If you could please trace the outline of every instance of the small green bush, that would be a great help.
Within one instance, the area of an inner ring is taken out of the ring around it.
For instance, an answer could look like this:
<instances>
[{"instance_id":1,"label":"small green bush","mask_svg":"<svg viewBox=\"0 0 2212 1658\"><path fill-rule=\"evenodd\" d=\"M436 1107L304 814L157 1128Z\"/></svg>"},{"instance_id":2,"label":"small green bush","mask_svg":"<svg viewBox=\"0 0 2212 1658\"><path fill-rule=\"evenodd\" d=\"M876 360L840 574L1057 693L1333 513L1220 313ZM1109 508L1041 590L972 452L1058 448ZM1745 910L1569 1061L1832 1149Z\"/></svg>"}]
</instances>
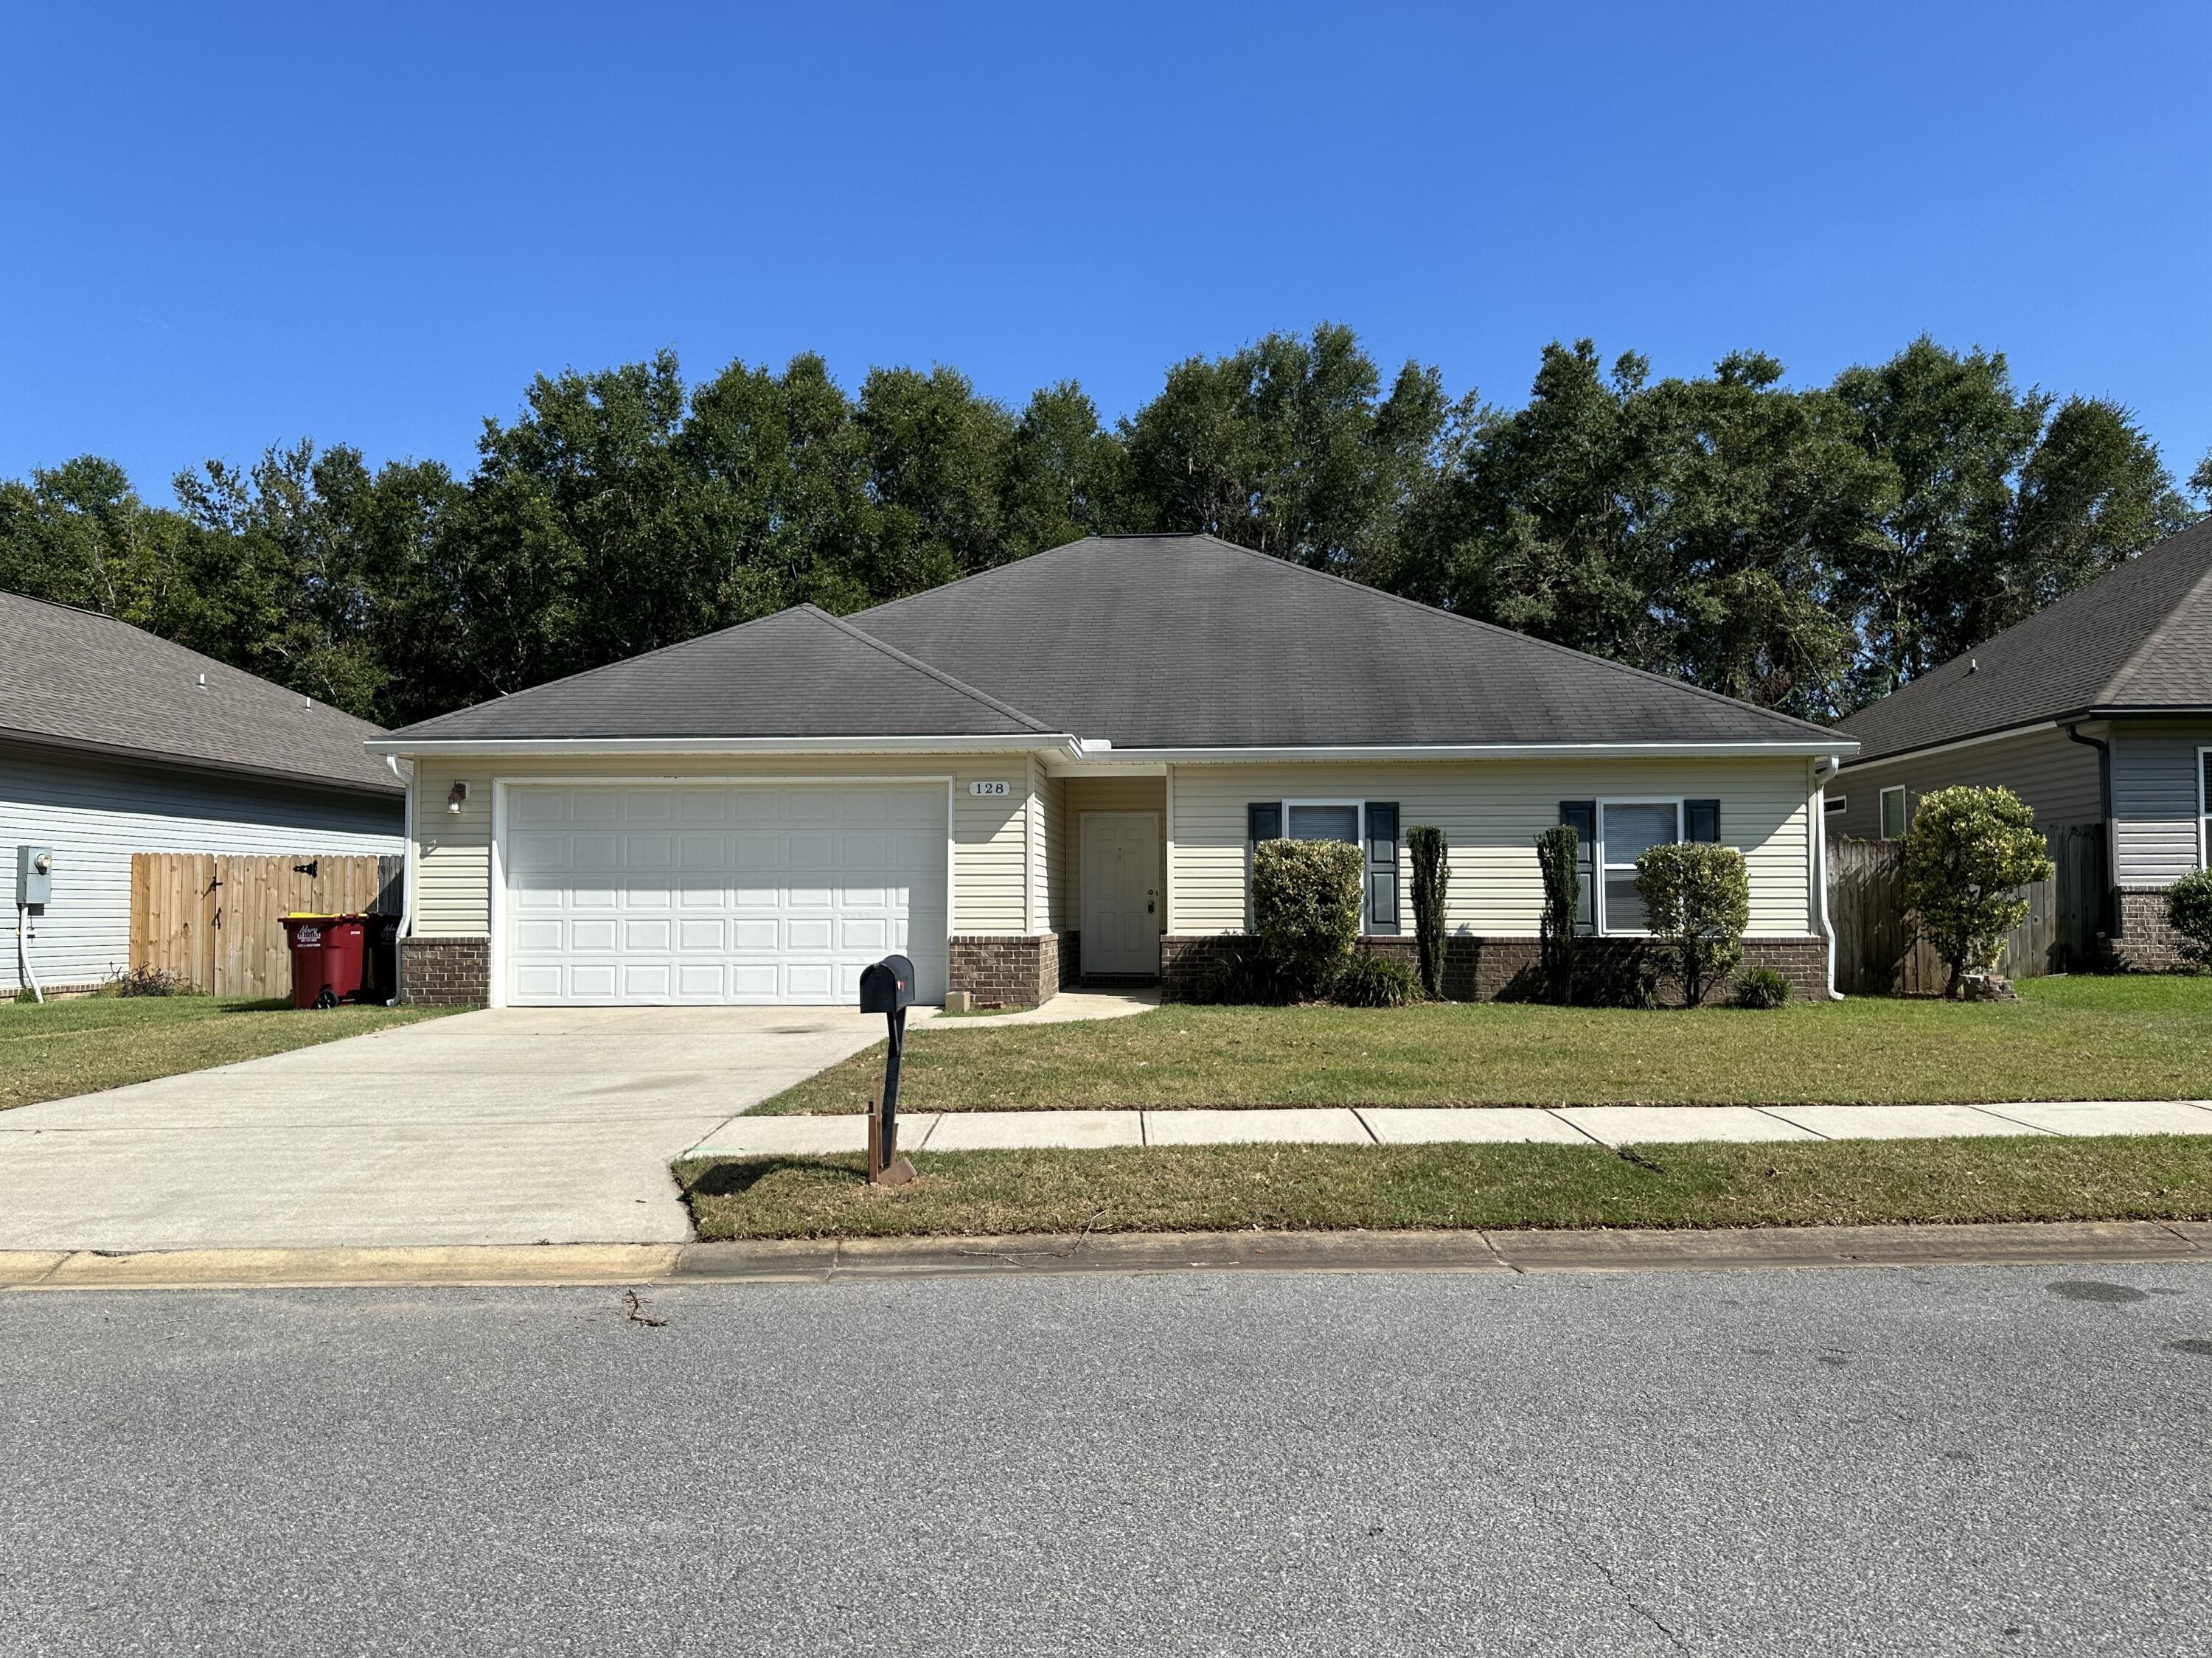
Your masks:
<instances>
[{"instance_id":1,"label":"small green bush","mask_svg":"<svg viewBox=\"0 0 2212 1658\"><path fill-rule=\"evenodd\" d=\"M2182 940L2183 954L2197 965L2212 965L2212 870L2200 870L2179 878L2167 890L2168 924Z\"/></svg>"},{"instance_id":2,"label":"small green bush","mask_svg":"<svg viewBox=\"0 0 2212 1658\"><path fill-rule=\"evenodd\" d=\"M1191 984L1188 998L1194 1003L1219 1005L1281 1005L1293 999L1256 944L1239 941L1225 944L1209 952Z\"/></svg>"},{"instance_id":3,"label":"small green bush","mask_svg":"<svg viewBox=\"0 0 2212 1658\"><path fill-rule=\"evenodd\" d=\"M1749 892L1745 859L1736 849L1705 842L1676 842L1650 847L1637 860L1636 885L1647 909L1648 925L1664 969L1681 985L1685 1004L1696 1007L1732 971L1741 957L1741 938L1749 921Z\"/></svg>"},{"instance_id":4,"label":"small green bush","mask_svg":"<svg viewBox=\"0 0 2212 1658\"><path fill-rule=\"evenodd\" d=\"M2051 876L2055 867L2034 825L2033 810L2009 790L2001 787L1955 786L1935 791L1921 798L1905 844L1905 902L1919 935L1929 943L1949 969L1946 994L1957 998L1968 970L1996 968L2006 933L2023 920L2030 906L2018 889Z\"/></svg>"},{"instance_id":5,"label":"small green bush","mask_svg":"<svg viewBox=\"0 0 2212 1658\"><path fill-rule=\"evenodd\" d=\"M1429 999L1442 999L1446 957L1446 904L1450 873L1447 839L1443 829L1432 825L1415 825L1408 830L1407 841L1412 864L1412 902L1422 987Z\"/></svg>"},{"instance_id":6,"label":"small green bush","mask_svg":"<svg viewBox=\"0 0 2212 1658\"><path fill-rule=\"evenodd\" d=\"M1779 1007L1789 999L1791 987L1789 980L1779 971L1768 967L1756 966L1746 970L1737 981L1736 1000L1738 1005L1748 1009L1765 1010Z\"/></svg>"},{"instance_id":7,"label":"small green bush","mask_svg":"<svg viewBox=\"0 0 2212 1658\"><path fill-rule=\"evenodd\" d=\"M1409 1005L1425 999L1420 980L1414 971L1395 958L1367 952L1354 954L1331 987L1330 999L1347 1006L1380 1008Z\"/></svg>"},{"instance_id":8,"label":"small green bush","mask_svg":"<svg viewBox=\"0 0 2212 1658\"><path fill-rule=\"evenodd\" d=\"M1301 841L1279 839L1262 842L1255 850L1253 884L1255 925L1263 957L1292 998L1307 999L1322 995L1346 966L1358 936L1364 860L1359 847L1337 841Z\"/></svg>"}]
</instances>

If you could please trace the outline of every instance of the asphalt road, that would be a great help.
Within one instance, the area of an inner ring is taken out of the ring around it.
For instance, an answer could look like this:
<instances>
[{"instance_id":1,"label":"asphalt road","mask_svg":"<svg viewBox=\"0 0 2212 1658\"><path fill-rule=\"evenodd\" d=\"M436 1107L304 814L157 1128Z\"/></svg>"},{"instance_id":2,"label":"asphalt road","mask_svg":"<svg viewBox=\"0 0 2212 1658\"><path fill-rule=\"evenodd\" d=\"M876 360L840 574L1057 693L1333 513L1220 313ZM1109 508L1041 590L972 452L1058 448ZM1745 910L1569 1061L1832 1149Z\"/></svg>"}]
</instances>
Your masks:
<instances>
[{"instance_id":1,"label":"asphalt road","mask_svg":"<svg viewBox=\"0 0 2212 1658\"><path fill-rule=\"evenodd\" d=\"M1771 1271L1534 1277L1149 1276L661 1288L646 1297L647 1326L607 1290L18 1294L0 1301L0 1652L13 1654L2212 1654L2212 1267Z\"/></svg>"}]
</instances>

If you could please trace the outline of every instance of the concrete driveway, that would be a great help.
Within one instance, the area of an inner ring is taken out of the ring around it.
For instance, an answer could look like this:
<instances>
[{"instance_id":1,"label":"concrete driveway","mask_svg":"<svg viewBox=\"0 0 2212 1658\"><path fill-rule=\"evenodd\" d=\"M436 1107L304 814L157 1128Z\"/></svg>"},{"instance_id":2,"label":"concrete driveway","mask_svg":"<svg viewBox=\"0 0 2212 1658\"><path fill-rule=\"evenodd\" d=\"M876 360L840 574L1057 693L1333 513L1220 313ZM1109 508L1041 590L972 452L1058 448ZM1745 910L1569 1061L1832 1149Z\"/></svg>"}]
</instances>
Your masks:
<instances>
[{"instance_id":1,"label":"concrete driveway","mask_svg":"<svg viewBox=\"0 0 2212 1658\"><path fill-rule=\"evenodd\" d=\"M683 1241L690 1230L666 1165L732 1116L878 1039L883 1020L837 1009L484 1010L246 1062L0 1113L0 1248L165 1248Z\"/></svg>"}]
</instances>

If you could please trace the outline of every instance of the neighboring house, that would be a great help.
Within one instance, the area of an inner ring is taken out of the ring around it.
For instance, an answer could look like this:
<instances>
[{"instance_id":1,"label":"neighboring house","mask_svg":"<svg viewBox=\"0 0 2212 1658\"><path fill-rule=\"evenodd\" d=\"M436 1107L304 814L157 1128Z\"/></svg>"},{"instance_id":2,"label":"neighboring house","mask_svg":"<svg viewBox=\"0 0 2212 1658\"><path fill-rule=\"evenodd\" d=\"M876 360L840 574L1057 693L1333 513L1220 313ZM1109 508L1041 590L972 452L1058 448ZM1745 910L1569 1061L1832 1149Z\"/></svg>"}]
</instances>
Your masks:
<instances>
[{"instance_id":1,"label":"neighboring house","mask_svg":"<svg viewBox=\"0 0 2212 1658\"><path fill-rule=\"evenodd\" d=\"M129 967L131 853L138 852L393 855L404 847L404 786L391 768L362 748L380 728L122 623L94 613L0 592L0 858L5 861L0 994L20 988L13 872L20 844L52 848L52 901L33 921L31 970L47 988L89 987Z\"/></svg>"},{"instance_id":2,"label":"neighboring house","mask_svg":"<svg viewBox=\"0 0 2212 1658\"><path fill-rule=\"evenodd\" d=\"M516 1003L849 1003L860 967L893 949L914 958L921 1000L962 989L986 1002L1034 1003L1077 979L1164 979L1172 995L1219 942L1247 929L1251 847L1271 836L1345 838L1367 849L1366 932L1392 950L1411 945L1409 827L1437 823L1450 839L1450 983L1457 994L1495 994L1534 963L1542 891L1533 837L1565 817L1584 829L1593 875L1585 901L1586 959L1619 956L1641 935L1632 859L1652 841L1705 835L1746 853L1752 889L1750 958L1784 967L1808 994L1826 990L1820 779L1851 744L1830 731L1200 536L1092 537L841 620L808 605L398 731L368 746L415 762L410 916L401 977L410 999Z\"/></svg>"},{"instance_id":3,"label":"neighboring house","mask_svg":"<svg viewBox=\"0 0 2212 1658\"><path fill-rule=\"evenodd\" d=\"M2183 531L1851 716L1842 727L1862 745L1829 793L1829 831L1869 840L1904 835L1920 796L1943 786L2004 785L2023 797L2042 828L2106 825L2115 952L2124 963L2154 967L2172 959L2165 922L2164 888L2207 863L2208 768L2212 768L2212 519Z\"/></svg>"}]
</instances>

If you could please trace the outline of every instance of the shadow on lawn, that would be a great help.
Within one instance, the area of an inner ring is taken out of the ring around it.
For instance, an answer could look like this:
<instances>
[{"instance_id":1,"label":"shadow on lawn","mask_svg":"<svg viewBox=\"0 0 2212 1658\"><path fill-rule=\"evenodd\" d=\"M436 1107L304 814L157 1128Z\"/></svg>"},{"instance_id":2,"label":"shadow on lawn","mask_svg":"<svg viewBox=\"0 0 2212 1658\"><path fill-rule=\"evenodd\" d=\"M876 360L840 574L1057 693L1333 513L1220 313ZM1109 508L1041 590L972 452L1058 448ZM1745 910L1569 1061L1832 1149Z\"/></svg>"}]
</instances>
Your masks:
<instances>
[{"instance_id":1,"label":"shadow on lawn","mask_svg":"<svg viewBox=\"0 0 2212 1658\"><path fill-rule=\"evenodd\" d=\"M787 1172L800 1172L812 1180L860 1187L868 1184L857 1159L773 1156L734 1161L715 1161L678 1170L685 1198L742 1198L770 1176Z\"/></svg>"}]
</instances>

